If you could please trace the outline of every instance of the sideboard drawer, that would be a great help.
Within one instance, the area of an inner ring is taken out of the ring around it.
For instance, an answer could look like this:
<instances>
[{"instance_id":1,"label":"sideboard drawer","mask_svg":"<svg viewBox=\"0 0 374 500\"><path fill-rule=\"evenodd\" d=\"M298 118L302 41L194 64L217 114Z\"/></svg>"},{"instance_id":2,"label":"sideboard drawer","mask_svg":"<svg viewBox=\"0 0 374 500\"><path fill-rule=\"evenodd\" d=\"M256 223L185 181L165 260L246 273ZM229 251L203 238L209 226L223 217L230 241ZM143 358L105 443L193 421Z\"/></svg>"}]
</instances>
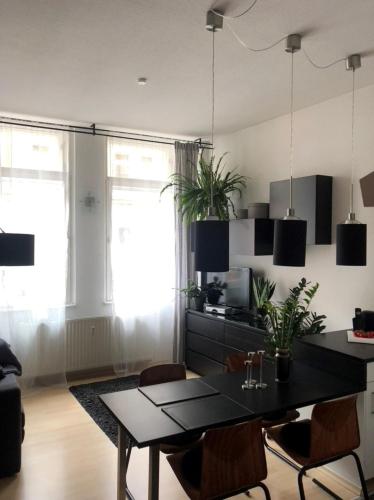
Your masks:
<instances>
[{"instance_id":1,"label":"sideboard drawer","mask_svg":"<svg viewBox=\"0 0 374 500\"><path fill-rule=\"evenodd\" d=\"M221 363L224 363L224 346L206 337L192 333L193 332L187 332L187 349L191 350L204 355L212 359Z\"/></svg>"},{"instance_id":2,"label":"sideboard drawer","mask_svg":"<svg viewBox=\"0 0 374 500\"><path fill-rule=\"evenodd\" d=\"M224 325L223 321L211 319L193 314L187 314L187 330L191 331L193 332L220 342L224 342Z\"/></svg>"},{"instance_id":3,"label":"sideboard drawer","mask_svg":"<svg viewBox=\"0 0 374 500\"><path fill-rule=\"evenodd\" d=\"M225 330L225 342L226 346L232 347L239 350L246 351L256 351L264 348L265 335L256 333L250 330L246 330L230 325L226 325Z\"/></svg>"},{"instance_id":4,"label":"sideboard drawer","mask_svg":"<svg viewBox=\"0 0 374 500\"><path fill-rule=\"evenodd\" d=\"M186 355L186 359L187 367L191 370L201 375L205 375L223 373L225 368L223 364L217 362L210 359L205 356L196 353L190 350L187 350Z\"/></svg>"}]
</instances>

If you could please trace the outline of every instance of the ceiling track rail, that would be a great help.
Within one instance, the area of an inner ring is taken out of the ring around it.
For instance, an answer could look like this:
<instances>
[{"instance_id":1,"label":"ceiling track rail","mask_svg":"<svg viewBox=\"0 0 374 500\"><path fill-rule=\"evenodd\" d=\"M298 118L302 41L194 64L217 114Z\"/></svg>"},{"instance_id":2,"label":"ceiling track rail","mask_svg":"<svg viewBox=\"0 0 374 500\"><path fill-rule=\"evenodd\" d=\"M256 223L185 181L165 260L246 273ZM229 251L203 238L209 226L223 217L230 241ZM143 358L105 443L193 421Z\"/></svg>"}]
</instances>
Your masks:
<instances>
[{"instance_id":1,"label":"ceiling track rail","mask_svg":"<svg viewBox=\"0 0 374 500\"><path fill-rule=\"evenodd\" d=\"M156 136L152 135L139 133L125 132L118 130L113 130L102 128L98 128L94 122L91 126L86 126L72 125L26 119L21 119L3 116L0 116L0 124L9 125L46 130L61 131L71 133L83 134L87 135L138 141L142 142L172 145L176 142L189 143L197 143L201 149L211 149L212 145L208 142L203 141L201 138L191 141L181 139L173 137Z\"/></svg>"}]
</instances>

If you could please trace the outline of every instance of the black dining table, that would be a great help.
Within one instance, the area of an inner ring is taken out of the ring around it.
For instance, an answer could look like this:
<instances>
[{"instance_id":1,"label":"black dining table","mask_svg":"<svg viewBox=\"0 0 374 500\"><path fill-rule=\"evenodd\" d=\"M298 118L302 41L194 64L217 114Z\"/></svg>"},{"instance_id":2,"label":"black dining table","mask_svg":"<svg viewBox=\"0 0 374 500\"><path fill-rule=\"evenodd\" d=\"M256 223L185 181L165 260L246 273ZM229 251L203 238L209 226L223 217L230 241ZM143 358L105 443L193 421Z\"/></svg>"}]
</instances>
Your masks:
<instances>
[{"instance_id":1,"label":"black dining table","mask_svg":"<svg viewBox=\"0 0 374 500\"><path fill-rule=\"evenodd\" d=\"M149 447L148 500L155 500L159 499L159 463L160 443L171 438L191 435L218 427L269 416L276 413L308 406L321 402L357 393L366 390L363 383L346 378L344 373L336 375L321 369L317 369L302 362L292 361L289 381L285 383L275 382L273 362L264 361L263 378L267 385L265 389L242 390L242 385L245 378L245 373L225 373L158 385L128 390L101 395L100 399L115 419L118 425L117 500L133 499L127 483L127 471L132 445L140 448Z\"/></svg>"}]
</instances>

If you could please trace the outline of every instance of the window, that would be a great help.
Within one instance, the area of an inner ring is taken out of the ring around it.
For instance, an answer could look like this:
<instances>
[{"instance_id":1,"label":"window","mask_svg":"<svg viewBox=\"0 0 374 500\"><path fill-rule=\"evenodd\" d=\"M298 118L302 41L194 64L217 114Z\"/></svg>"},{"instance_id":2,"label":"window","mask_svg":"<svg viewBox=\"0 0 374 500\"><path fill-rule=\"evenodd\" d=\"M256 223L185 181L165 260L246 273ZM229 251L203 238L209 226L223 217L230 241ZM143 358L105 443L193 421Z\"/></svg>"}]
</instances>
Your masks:
<instances>
[{"instance_id":1,"label":"window","mask_svg":"<svg viewBox=\"0 0 374 500\"><path fill-rule=\"evenodd\" d=\"M112 301L112 284L111 268L119 275L126 277L128 288L124 291L132 289L136 298L131 307L141 310L159 308L170 299L170 293L174 286L175 268L174 264L175 256L174 202L172 193L166 191L160 199L160 191L167 182L169 175L174 171L174 151L172 146L154 144L149 146L132 141L108 139L108 217L106 291L106 301ZM150 294L142 292L146 286L154 291ZM144 302L148 296L152 296L148 303Z\"/></svg>"},{"instance_id":2,"label":"window","mask_svg":"<svg viewBox=\"0 0 374 500\"><path fill-rule=\"evenodd\" d=\"M66 256L68 255L68 268L72 268L69 240L71 235L67 224L69 199L68 136L62 132L33 129L9 126L0 128L0 226L5 232L35 233L35 266L31 268L7 268L3 273L8 296L6 300L14 309L30 308L32 300L49 305L59 305L72 300L72 283L70 272L66 273ZM39 293L35 294L35 280L38 280ZM68 275L68 286L66 286L66 274ZM57 267L56 262L63 263Z\"/></svg>"}]
</instances>

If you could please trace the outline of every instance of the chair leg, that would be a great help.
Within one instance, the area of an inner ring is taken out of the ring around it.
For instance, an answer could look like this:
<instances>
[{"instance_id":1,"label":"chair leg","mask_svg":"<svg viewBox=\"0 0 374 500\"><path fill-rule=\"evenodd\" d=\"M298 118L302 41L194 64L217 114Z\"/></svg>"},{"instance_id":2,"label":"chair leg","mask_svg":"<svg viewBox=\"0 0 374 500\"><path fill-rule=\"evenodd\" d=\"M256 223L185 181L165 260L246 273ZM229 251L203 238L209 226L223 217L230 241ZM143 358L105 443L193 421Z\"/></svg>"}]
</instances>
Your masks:
<instances>
[{"instance_id":1,"label":"chair leg","mask_svg":"<svg viewBox=\"0 0 374 500\"><path fill-rule=\"evenodd\" d=\"M303 484L303 477L305 473L306 469L303 467L302 467L299 472L298 475L298 483L300 498L300 500L305 500L305 494Z\"/></svg>"},{"instance_id":2,"label":"chair leg","mask_svg":"<svg viewBox=\"0 0 374 500\"><path fill-rule=\"evenodd\" d=\"M263 439L265 447L273 454L279 458L293 468L298 471L300 471L300 467L296 464L287 458L287 457L271 446L269 444L267 440L266 430L263 433Z\"/></svg>"},{"instance_id":3,"label":"chair leg","mask_svg":"<svg viewBox=\"0 0 374 500\"><path fill-rule=\"evenodd\" d=\"M132 448L132 442L130 439L128 442L128 446L126 456L126 471L127 469L129 464Z\"/></svg>"},{"instance_id":4,"label":"chair leg","mask_svg":"<svg viewBox=\"0 0 374 500\"><path fill-rule=\"evenodd\" d=\"M362 489L362 492L365 500L369 500L369 497L365 480L360 460L358 456L355 452L352 451L351 455L354 457L359 475Z\"/></svg>"},{"instance_id":5,"label":"chair leg","mask_svg":"<svg viewBox=\"0 0 374 500\"><path fill-rule=\"evenodd\" d=\"M269 490L265 484L261 482L259 484L258 482L258 487L262 488L263 492L264 490L265 498L267 500L271 500L271 498Z\"/></svg>"}]
</instances>

